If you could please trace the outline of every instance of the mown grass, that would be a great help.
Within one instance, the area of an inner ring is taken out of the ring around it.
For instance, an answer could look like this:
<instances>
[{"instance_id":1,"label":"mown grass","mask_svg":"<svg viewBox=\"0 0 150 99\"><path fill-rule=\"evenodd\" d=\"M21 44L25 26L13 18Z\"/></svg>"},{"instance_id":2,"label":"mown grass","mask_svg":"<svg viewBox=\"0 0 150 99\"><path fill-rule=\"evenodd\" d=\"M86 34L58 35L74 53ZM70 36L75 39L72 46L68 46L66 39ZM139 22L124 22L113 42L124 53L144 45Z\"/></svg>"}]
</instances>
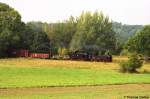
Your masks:
<instances>
[{"instance_id":1,"label":"mown grass","mask_svg":"<svg viewBox=\"0 0 150 99\"><path fill-rule=\"evenodd\" d=\"M35 87L39 87L60 86L70 86L91 85L95 85L116 84L137 83L150 83L150 74L148 73L134 74L127 74L119 73L118 69L119 67L117 63L118 62L110 63L93 62L67 61L59 61L51 60L31 59L4 59L0 60L0 88L12 88ZM149 64L147 64L143 67L149 69Z\"/></svg>"},{"instance_id":2,"label":"mown grass","mask_svg":"<svg viewBox=\"0 0 150 99\"><path fill-rule=\"evenodd\" d=\"M149 74L150 69L150 65L149 63L145 63L143 67L139 70L140 72L141 73L127 74L129 73L124 74L119 72L119 67L118 63L123 60L127 60L127 58L125 57L115 57L112 63L94 62L72 61L53 60L33 59L20 58L14 59L0 59L0 99L124 99L124 96L149 96L150 98L150 84L150 72ZM143 87L143 85L140 86L142 87L133 86L135 87L125 85L129 83L134 83L138 84L147 83L148 85ZM52 86L55 88L59 86L73 86L72 89L66 89L70 87L61 87L55 90L51 89L49 90L45 89L46 88L51 88ZM106 86L110 84L113 85L117 85L123 84L124 87L115 87L117 86L112 87ZM38 92L38 89L33 90L28 88L33 88L33 87L37 88L42 87L44 87L44 89L40 89ZM77 86L83 86L91 85L93 86L89 86L89 88L85 88L79 87L76 89ZM19 88L26 88L28 89L25 91L20 92L14 90L23 90ZM104 89L98 86L94 87L93 85L100 85L104 85ZM6 88L7 89L2 89L2 88ZM9 90L9 92L6 91Z\"/></svg>"}]
</instances>

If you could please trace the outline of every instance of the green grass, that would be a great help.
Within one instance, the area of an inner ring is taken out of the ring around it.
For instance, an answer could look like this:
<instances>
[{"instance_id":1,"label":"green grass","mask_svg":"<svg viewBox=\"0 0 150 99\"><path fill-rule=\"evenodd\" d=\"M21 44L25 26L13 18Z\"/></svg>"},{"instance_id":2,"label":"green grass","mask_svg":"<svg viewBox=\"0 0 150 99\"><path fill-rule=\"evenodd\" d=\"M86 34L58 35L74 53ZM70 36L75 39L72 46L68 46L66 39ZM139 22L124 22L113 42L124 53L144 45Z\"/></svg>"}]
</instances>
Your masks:
<instances>
[{"instance_id":1,"label":"green grass","mask_svg":"<svg viewBox=\"0 0 150 99\"><path fill-rule=\"evenodd\" d=\"M0 88L12 88L35 87L40 87L59 86L70 86L89 85L95 85L114 84L118 84L137 83L150 83L150 74L124 74L120 73L116 70L110 70L92 69L87 69L69 68L50 67L46 67L40 68L42 67L37 68L33 67L29 68L21 67L14 67L16 68L10 67L1 67L0 70Z\"/></svg>"},{"instance_id":2,"label":"green grass","mask_svg":"<svg viewBox=\"0 0 150 99\"><path fill-rule=\"evenodd\" d=\"M124 99L124 96L149 96L150 98L150 72L149 74L150 68L150 64L148 63L144 64L143 68L139 70L142 72L138 74L135 73L133 74L124 73L126 74L118 72L119 67L118 62L122 60L126 60L126 58L116 57L113 63L92 62L74 61L62 61L52 60L30 59L19 58L15 59L0 59L0 99ZM143 85L137 85L133 86L127 85L125 85L130 83L140 84L147 83L149 84L145 86ZM42 87L46 87L42 89L37 89L37 91L35 91L33 87L37 88ZM97 86L86 86L89 85L105 85L101 87ZM70 89L67 88L70 88L67 86L74 86ZM118 87L116 86L120 86L121 83L123 87ZM45 88L52 88L52 89L48 90ZM57 89L58 86L63 86L65 87L60 87ZM19 90L26 90L24 91L17 91ZM55 86L53 90L52 86ZM109 87L112 85L114 87ZM2 89L2 88L6 88L7 89ZM83 88L80 86L84 86ZM76 87L79 86L81 87ZM23 89L26 88L28 89Z\"/></svg>"}]
</instances>

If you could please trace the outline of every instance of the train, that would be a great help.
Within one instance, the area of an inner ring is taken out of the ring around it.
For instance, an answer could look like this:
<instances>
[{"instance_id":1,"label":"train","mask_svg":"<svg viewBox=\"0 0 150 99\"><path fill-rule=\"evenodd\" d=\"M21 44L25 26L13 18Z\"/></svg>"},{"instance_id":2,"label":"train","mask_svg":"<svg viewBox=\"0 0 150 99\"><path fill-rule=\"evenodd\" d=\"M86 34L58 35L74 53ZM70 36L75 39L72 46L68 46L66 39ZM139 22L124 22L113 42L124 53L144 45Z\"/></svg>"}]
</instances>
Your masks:
<instances>
[{"instance_id":1,"label":"train","mask_svg":"<svg viewBox=\"0 0 150 99\"><path fill-rule=\"evenodd\" d=\"M75 51L77 52L72 52L67 55L69 57L65 58L66 61L67 60L73 60L80 61L78 60L85 61L90 61L105 62L112 62L112 55L96 55L90 54L86 52ZM12 57L29 57L34 58L49 59L58 59L60 58L53 58L53 56L52 52L38 53L33 52L28 50L22 49L18 50L10 50L9 53ZM64 59L64 58L62 58L60 59Z\"/></svg>"},{"instance_id":2,"label":"train","mask_svg":"<svg viewBox=\"0 0 150 99\"><path fill-rule=\"evenodd\" d=\"M109 55L98 55L90 54L87 52L82 52L78 51L70 54L69 55L70 60L77 60L90 61L104 62L112 62L112 55L107 54Z\"/></svg>"}]
</instances>

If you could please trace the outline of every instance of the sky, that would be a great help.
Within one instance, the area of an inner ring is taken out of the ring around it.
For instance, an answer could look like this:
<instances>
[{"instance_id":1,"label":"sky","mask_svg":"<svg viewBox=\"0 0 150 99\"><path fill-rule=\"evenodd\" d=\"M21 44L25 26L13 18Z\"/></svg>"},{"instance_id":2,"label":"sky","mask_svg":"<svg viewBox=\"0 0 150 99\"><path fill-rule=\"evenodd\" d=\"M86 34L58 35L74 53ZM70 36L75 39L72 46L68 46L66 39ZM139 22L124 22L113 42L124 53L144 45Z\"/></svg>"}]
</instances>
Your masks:
<instances>
[{"instance_id":1,"label":"sky","mask_svg":"<svg viewBox=\"0 0 150 99\"><path fill-rule=\"evenodd\" d=\"M93 12L97 10L100 11L102 11L105 15L109 16L111 20L125 24L144 25L150 24L150 0L0 0L0 2L6 3L7 4L14 8L20 13L22 17L22 21L27 22L32 21L36 21L49 22L47 23L61 21L66 19L70 16L78 16L84 11L89 11Z\"/></svg>"}]
</instances>

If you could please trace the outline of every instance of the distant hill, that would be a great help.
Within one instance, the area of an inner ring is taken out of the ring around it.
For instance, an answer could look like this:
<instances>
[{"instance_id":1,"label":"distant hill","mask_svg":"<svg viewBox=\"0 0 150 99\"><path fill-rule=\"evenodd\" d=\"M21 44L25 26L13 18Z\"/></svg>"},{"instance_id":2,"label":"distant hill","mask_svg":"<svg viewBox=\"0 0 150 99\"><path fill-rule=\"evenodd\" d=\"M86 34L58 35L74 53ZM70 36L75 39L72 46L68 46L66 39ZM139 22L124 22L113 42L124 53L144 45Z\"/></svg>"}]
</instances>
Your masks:
<instances>
[{"instance_id":1,"label":"distant hill","mask_svg":"<svg viewBox=\"0 0 150 99\"><path fill-rule=\"evenodd\" d=\"M138 31L142 29L144 27L141 25L129 25L116 22L113 22L113 28L116 33L118 38L121 43L123 43L128 40L128 38L132 36Z\"/></svg>"}]
</instances>

